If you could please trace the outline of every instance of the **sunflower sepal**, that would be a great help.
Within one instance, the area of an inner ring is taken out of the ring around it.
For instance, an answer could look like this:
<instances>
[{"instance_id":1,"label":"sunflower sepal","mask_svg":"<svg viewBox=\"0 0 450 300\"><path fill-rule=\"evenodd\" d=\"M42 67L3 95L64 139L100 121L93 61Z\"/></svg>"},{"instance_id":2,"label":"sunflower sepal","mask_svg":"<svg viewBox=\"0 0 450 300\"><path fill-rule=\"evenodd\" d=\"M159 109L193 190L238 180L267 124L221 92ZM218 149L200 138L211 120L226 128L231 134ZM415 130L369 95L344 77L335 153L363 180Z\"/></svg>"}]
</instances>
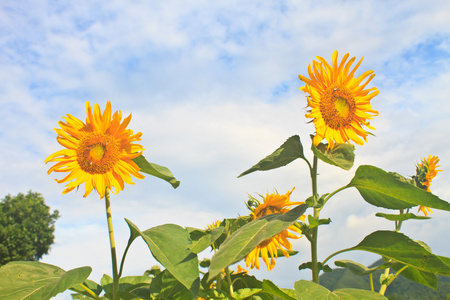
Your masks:
<instances>
[{"instance_id":1,"label":"sunflower sepal","mask_svg":"<svg viewBox=\"0 0 450 300\"><path fill-rule=\"evenodd\" d=\"M180 184L180 181L177 180L169 169L163 166L161 166L157 164L148 162L142 154L132 159L135 164L139 167L141 172L145 173L164 180L172 185L172 186L175 190Z\"/></svg>"},{"instance_id":2,"label":"sunflower sepal","mask_svg":"<svg viewBox=\"0 0 450 300\"><path fill-rule=\"evenodd\" d=\"M265 171L282 167L290 163L299 158L303 159L309 164L303 152L303 147L299 135L295 135L290 137L278 148L271 154L262 159L255 165L249 169L240 174L238 178L246 175L256 171Z\"/></svg>"},{"instance_id":3,"label":"sunflower sepal","mask_svg":"<svg viewBox=\"0 0 450 300\"><path fill-rule=\"evenodd\" d=\"M332 149L329 148L328 144L320 143L316 146L312 143L311 149L316 156L321 160L326 163L343 169L348 171L353 167L355 158L355 153L354 155L355 148L353 145L342 143L336 143Z\"/></svg>"},{"instance_id":4,"label":"sunflower sepal","mask_svg":"<svg viewBox=\"0 0 450 300\"><path fill-rule=\"evenodd\" d=\"M306 204L310 207L316 208L320 210L324 205L325 203L325 198L330 194L328 193L325 194L319 197L319 195L315 195L308 197L305 201Z\"/></svg>"}]
</instances>

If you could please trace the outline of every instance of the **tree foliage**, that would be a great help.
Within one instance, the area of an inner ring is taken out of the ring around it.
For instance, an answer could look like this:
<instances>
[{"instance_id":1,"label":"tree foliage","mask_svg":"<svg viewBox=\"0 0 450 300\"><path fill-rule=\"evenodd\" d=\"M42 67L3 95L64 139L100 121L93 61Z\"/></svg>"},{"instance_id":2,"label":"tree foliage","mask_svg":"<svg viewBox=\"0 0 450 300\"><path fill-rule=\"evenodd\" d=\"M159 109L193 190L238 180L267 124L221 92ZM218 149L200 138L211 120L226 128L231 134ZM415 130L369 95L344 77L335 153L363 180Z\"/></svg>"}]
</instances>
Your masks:
<instances>
[{"instance_id":1,"label":"tree foliage","mask_svg":"<svg viewBox=\"0 0 450 300\"><path fill-rule=\"evenodd\" d=\"M45 203L42 194L30 191L25 195L20 193L16 196L8 195L0 201L0 266L12 261L31 261L41 259L44 254L48 254L51 245L54 241L54 224L59 216L58 210L54 210L52 214L49 207Z\"/></svg>"}]
</instances>

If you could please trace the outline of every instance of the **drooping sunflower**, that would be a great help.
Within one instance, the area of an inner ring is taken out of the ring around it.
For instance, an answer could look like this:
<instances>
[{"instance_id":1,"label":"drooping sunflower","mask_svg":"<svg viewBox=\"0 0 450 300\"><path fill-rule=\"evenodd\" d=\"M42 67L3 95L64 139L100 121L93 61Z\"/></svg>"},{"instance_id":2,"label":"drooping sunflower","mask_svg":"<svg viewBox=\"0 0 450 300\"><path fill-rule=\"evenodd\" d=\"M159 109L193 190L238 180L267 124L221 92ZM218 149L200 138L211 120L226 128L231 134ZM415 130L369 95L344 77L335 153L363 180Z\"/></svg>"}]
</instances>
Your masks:
<instances>
[{"instance_id":1,"label":"drooping sunflower","mask_svg":"<svg viewBox=\"0 0 450 300\"><path fill-rule=\"evenodd\" d=\"M422 159L422 163L416 165L416 176L414 176L419 187L426 190L426 191L431 192L430 188L432 179L436 177L437 173L443 171L436 169L441 166L437 165L440 159L436 156L429 155L429 157ZM426 217L428 214L428 212L434 212L430 208L420 205L418 211L422 211Z\"/></svg>"},{"instance_id":2,"label":"drooping sunflower","mask_svg":"<svg viewBox=\"0 0 450 300\"><path fill-rule=\"evenodd\" d=\"M292 245L288 239L299 239L301 236L301 230L292 224L286 229L272 237L263 241L248 254L245 259L246 266L252 268L256 267L258 270L260 266L259 259L260 255L270 271L275 267L275 260L278 256L277 251L279 249L285 257L289 257L289 253L285 250L292 251ZM279 213L284 214L289 211L289 206L302 204L305 202L290 202L290 196L294 189L284 195L279 195L278 192L271 194L266 194L266 197L263 197L264 201L263 203L259 203L259 201L253 198L251 199L253 203L258 202L258 205L251 214L254 220L270 214ZM269 254L270 256L270 262L269 259Z\"/></svg>"},{"instance_id":3,"label":"drooping sunflower","mask_svg":"<svg viewBox=\"0 0 450 300\"><path fill-rule=\"evenodd\" d=\"M367 85L374 77L373 71L367 71L355 78L354 73L360 65L363 58L358 62L354 68L350 71L351 66L355 60L355 56L347 62L349 56L348 52L338 63L338 52L334 50L332 58L332 66L324 58L317 56L318 61L314 61L308 67L309 79L299 74L299 79L307 85L299 88L304 92L308 93L307 98L308 106L311 108L305 116L308 118L312 118L316 129L316 133L313 139L313 143L317 146L323 139L327 140L329 149L333 148L335 143L343 143L352 141L360 145L364 144L363 140L367 142L366 138L369 133L362 127L364 126L370 129L374 129L368 120L378 115L378 112L372 109L370 102L379 92L376 87L365 89Z\"/></svg>"},{"instance_id":4,"label":"drooping sunflower","mask_svg":"<svg viewBox=\"0 0 450 300\"><path fill-rule=\"evenodd\" d=\"M139 179L144 178L137 164L131 160L142 154L143 146L133 143L141 140L141 132L134 134L132 130L127 128L131 118L131 114L122 121L122 111L116 111L111 119L111 104L108 100L105 110L102 115L99 105L95 103L94 113L88 101L86 104L87 117L85 123L69 114L64 118L66 122L59 121L60 128L54 128L58 135L57 140L65 149L56 152L46 158L45 162L58 162L48 170L48 175L52 172L70 172L67 176L60 180L56 179L58 183L68 183L62 194L68 193L83 183L85 184L84 198L95 188L102 199L105 194L106 188L116 193L124 189L124 183L133 184L130 174Z\"/></svg>"}]
</instances>

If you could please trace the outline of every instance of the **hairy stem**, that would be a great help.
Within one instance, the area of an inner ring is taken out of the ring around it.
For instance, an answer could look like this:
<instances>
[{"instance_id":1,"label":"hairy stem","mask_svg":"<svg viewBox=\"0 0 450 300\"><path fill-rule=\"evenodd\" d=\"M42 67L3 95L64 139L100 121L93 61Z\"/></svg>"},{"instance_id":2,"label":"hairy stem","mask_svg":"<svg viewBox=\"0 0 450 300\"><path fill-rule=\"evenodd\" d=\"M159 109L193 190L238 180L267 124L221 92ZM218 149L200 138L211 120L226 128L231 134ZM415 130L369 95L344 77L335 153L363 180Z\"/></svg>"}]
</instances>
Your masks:
<instances>
[{"instance_id":1,"label":"hairy stem","mask_svg":"<svg viewBox=\"0 0 450 300\"><path fill-rule=\"evenodd\" d=\"M312 279L314 283L319 283L319 275L317 253L318 228L318 226L312 229L311 246L311 259L312 267L311 265L312 273ZM314 155L313 166L311 170L312 188L313 197L317 197L317 171L318 159L316 155ZM319 219L319 215L320 209L314 207L314 217Z\"/></svg>"},{"instance_id":2,"label":"hairy stem","mask_svg":"<svg viewBox=\"0 0 450 300\"><path fill-rule=\"evenodd\" d=\"M118 294L119 276L117 268L117 264L116 249L114 235L110 203L110 197L108 188L106 188L105 195L106 214L107 218L108 227L111 252L112 267L113 275L113 300L118 300Z\"/></svg>"}]
</instances>

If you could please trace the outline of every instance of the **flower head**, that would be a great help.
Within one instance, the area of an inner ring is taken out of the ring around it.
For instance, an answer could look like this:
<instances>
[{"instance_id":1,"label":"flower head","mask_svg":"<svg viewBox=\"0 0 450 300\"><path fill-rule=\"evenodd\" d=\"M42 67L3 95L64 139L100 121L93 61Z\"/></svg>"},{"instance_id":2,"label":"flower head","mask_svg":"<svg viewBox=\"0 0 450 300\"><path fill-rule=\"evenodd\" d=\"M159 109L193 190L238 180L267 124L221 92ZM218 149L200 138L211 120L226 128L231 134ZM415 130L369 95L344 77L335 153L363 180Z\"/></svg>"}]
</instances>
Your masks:
<instances>
[{"instance_id":1,"label":"flower head","mask_svg":"<svg viewBox=\"0 0 450 300\"><path fill-rule=\"evenodd\" d=\"M367 142L366 138L369 133L362 126L372 129L368 120L379 113L371 108L370 100L379 93L376 87L365 89L366 85L372 80L375 75L372 71L366 71L355 79L354 74L362 61L362 58L350 72L350 68L355 60L355 56L347 62L349 54L345 55L339 64L338 59L338 51L333 51L332 66L324 58L317 56L319 62L314 60L308 67L309 79L299 74L299 79L303 81L306 85L299 88L304 92L308 93L307 99L308 105L311 108L305 116L308 118L312 118L316 129L316 133L313 139L313 143L317 146L323 139L327 140L330 149L333 149L335 143L343 143L352 141L360 145L364 144L362 138Z\"/></svg>"},{"instance_id":2,"label":"flower head","mask_svg":"<svg viewBox=\"0 0 450 300\"><path fill-rule=\"evenodd\" d=\"M60 129L56 128L57 140L65 149L58 151L46 158L45 162L58 162L48 170L48 175L52 172L70 172L67 176L60 180L55 180L59 183L68 182L63 194L70 192L81 184L85 183L85 198L94 188L103 199L107 187L112 192L115 187L115 193L124 189L124 183L133 184L130 174L139 179L145 178L139 173L140 169L132 159L142 154L143 147L132 142L140 141L142 133L133 134L132 129L126 129L131 119L131 114L121 122L122 118L122 112L117 110L111 118L111 105L108 100L105 110L102 115L99 105L95 103L94 114L90 105L86 101L87 118L85 123L69 114L64 118L66 122L59 121Z\"/></svg>"},{"instance_id":3,"label":"flower head","mask_svg":"<svg viewBox=\"0 0 450 300\"><path fill-rule=\"evenodd\" d=\"M263 241L248 254L245 259L247 267L260 269L259 257L261 256L269 271L275 267L275 260L278 256L277 252L280 250L284 256L289 257L289 253L285 250L292 251L292 245L287 238L298 239L301 237L301 230L292 224L286 229L272 237ZM284 195L279 195L278 193L272 194L267 194L265 198L263 196L264 202L259 204L259 201L251 197L251 203L258 203L251 213L253 220L275 213L279 213L284 214L289 211L289 207L293 205L303 204L305 202L290 202L290 196L294 189ZM269 259L269 254L270 256L270 262Z\"/></svg>"},{"instance_id":4,"label":"flower head","mask_svg":"<svg viewBox=\"0 0 450 300\"><path fill-rule=\"evenodd\" d=\"M430 188L432 179L436 176L438 172L443 171L436 169L440 166L436 164L439 162L439 158L437 156L433 156L429 155L430 157L422 159L422 164L417 164L416 169L416 175L414 177L418 186L426 191L431 192ZM431 208L420 205L418 211L422 211L425 215L428 215L428 211L432 212Z\"/></svg>"}]
</instances>

